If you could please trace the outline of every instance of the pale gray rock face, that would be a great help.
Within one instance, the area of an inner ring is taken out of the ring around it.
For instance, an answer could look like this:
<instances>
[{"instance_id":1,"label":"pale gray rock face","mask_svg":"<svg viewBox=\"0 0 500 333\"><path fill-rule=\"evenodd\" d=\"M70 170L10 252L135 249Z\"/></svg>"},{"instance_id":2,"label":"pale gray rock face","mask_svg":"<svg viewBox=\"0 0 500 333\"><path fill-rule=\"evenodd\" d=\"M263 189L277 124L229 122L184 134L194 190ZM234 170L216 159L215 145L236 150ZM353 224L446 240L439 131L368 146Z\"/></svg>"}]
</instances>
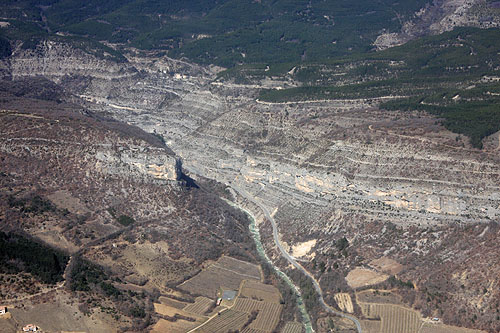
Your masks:
<instances>
[{"instance_id":1,"label":"pale gray rock face","mask_svg":"<svg viewBox=\"0 0 500 333\"><path fill-rule=\"evenodd\" d=\"M500 11L489 2L485 0L435 0L415 14L415 17L404 23L401 31L395 32L387 32L380 35L373 44L380 50L399 45L415 38L430 34L438 34L452 30L456 27L464 27L492 28L500 26Z\"/></svg>"},{"instance_id":2,"label":"pale gray rock face","mask_svg":"<svg viewBox=\"0 0 500 333\"><path fill-rule=\"evenodd\" d=\"M133 75L134 71L133 67L98 58L90 55L79 49L66 47L68 45L50 41L41 42L35 49L23 49L19 44L13 51L13 55L11 59L10 70L11 74L14 78L34 76L35 75L43 76L52 80L57 83L64 77L69 75L74 76L91 76L97 78L114 79L127 77Z\"/></svg>"},{"instance_id":3,"label":"pale gray rock face","mask_svg":"<svg viewBox=\"0 0 500 333\"><path fill-rule=\"evenodd\" d=\"M255 100L258 85L248 86L225 84L216 81L217 69L200 67L169 59L156 59L134 54L125 65L97 59L62 45L44 45L40 54L14 53L9 70L14 78L32 75L43 75L56 82L64 81L67 90L83 98L79 101L92 110L105 113L117 119L163 136L167 144L182 158L184 167L194 176L199 175L211 178L248 193L274 213L284 238L293 233L327 235L334 232L341 223L376 220L390 222L403 226L419 226L479 222L500 217L500 160L495 152L474 150L455 142L455 135L435 124L435 120L426 115L378 111L376 100L342 100L310 103L266 104ZM150 177L157 180L176 179L175 158L161 155L158 151L134 149L120 152L96 151L96 158L103 171L113 174L126 173L134 177Z\"/></svg>"},{"instance_id":4,"label":"pale gray rock face","mask_svg":"<svg viewBox=\"0 0 500 333\"><path fill-rule=\"evenodd\" d=\"M41 160L53 158L53 154L48 152L47 146L56 147L54 151L59 152L61 157L74 155L78 152L85 152L84 161L90 165L95 166L95 170L99 173L137 181L138 180L148 183L175 183L180 177L180 166L177 157L166 153L164 149L148 147L149 146L131 146L127 144L112 143L93 145L89 145L65 140L49 139L41 137L24 137L20 138L11 138L3 140L0 144L0 151L11 154L16 155L28 154ZM87 177L92 177L88 173Z\"/></svg>"},{"instance_id":5,"label":"pale gray rock face","mask_svg":"<svg viewBox=\"0 0 500 333\"><path fill-rule=\"evenodd\" d=\"M126 176L135 180L140 179L159 182L164 181L175 181L179 179L180 175L180 171L175 157L165 154L165 150L159 149L144 148L138 147L114 150L98 150L95 155L96 161L96 169L101 172L106 173L111 175Z\"/></svg>"}]
</instances>

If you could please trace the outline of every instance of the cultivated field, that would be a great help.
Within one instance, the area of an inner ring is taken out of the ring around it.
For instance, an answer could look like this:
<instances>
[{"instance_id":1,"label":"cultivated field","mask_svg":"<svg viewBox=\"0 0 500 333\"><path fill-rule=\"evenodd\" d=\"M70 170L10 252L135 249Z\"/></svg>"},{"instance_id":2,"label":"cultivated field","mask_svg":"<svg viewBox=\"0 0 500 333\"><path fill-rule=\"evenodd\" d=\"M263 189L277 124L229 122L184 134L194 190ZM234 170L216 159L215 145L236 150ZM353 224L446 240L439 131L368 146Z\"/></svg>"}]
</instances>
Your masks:
<instances>
[{"instance_id":1,"label":"cultivated field","mask_svg":"<svg viewBox=\"0 0 500 333\"><path fill-rule=\"evenodd\" d=\"M195 303L187 305L184 309L184 311L200 315L204 315L205 313L210 307L214 302L214 300L204 297L197 297Z\"/></svg>"},{"instance_id":2,"label":"cultivated field","mask_svg":"<svg viewBox=\"0 0 500 333\"><path fill-rule=\"evenodd\" d=\"M418 333L422 323L421 318L419 313L415 311L398 305L388 304L359 303L362 311L365 316L369 318L381 318L381 328L380 332L387 333L399 333L403 332L408 333Z\"/></svg>"},{"instance_id":3,"label":"cultivated field","mask_svg":"<svg viewBox=\"0 0 500 333\"><path fill-rule=\"evenodd\" d=\"M158 303L154 303L154 307L155 311L156 312L162 315L170 317L174 317L176 314L192 318L198 321L202 321L206 320L207 317L190 312L170 306L164 304Z\"/></svg>"},{"instance_id":4,"label":"cultivated field","mask_svg":"<svg viewBox=\"0 0 500 333\"><path fill-rule=\"evenodd\" d=\"M280 293L278 289L271 285L267 285L254 280L245 280L242 285L240 292L240 296L254 299L269 302L275 303L279 303L281 297Z\"/></svg>"},{"instance_id":5,"label":"cultivated field","mask_svg":"<svg viewBox=\"0 0 500 333\"><path fill-rule=\"evenodd\" d=\"M198 326L206 321L207 317L183 310L176 307L158 303L154 303L154 308L156 312L162 315L170 317L174 317L176 314L195 319L195 321L191 321L180 319L175 320L177 321L169 321L161 318L153 328L153 332L162 332L183 333L188 331L193 328ZM187 306L197 304L194 303ZM171 300L167 298L168 302Z\"/></svg>"},{"instance_id":6,"label":"cultivated field","mask_svg":"<svg viewBox=\"0 0 500 333\"><path fill-rule=\"evenodd\" d=\"M381 333L381 321L379 320L361 320L362 331L365 333Z\"/></svg>"},{"instance_id":7,"label":"cultivated field","mask_svg":"<svg viewBox=\"0 0 500 333\"><path fill-rule=\"evenodd\" d=\"M261 277L259 266L252 264L228 257L222 257L215 263L192 278L179 285L179 288L192 294L205 296L209 298L215 298L220 288L227 289L238 290L242 281L248 279L260 281Z\"/></svg>"},{"instance_id":8,"label":"cultivated field","mask_svg":"<svg viewBox=\"0 0 500 333\"><path fill-rule=\"evenodd\" d=\"M434 323L424 323L419 333L483 333L484 331L470 329L458 327L450 326L442 324Z\"/></svg>"},{"instance_id":9,"label":"cultivated field","mask_svg":"<svg viewBox=\"0 0 500 333\"><path fill-rule=\"evenodd\" d=\"M183 320L179 320L172 322L173 321L168 321L164 319L160 319L154 326L151 332L158 333L162 333L166 332L173 333L184 333L197 326L201 323L198 322L191 322Z\"/></svg>"},{"instance_id":10,"label":"cultivated field","mask_svg":"<svg viewBox=\"0 0 500 333\"><path fill-rule=\"evenodd\" d=\"M248 327L269 332L272 332L277 325L278 325L281 314L282 309L282 305L278 303L263 302L245 298L238 298L232 308L232 310L243 312L250 314L254 311L258 311L258 314L256 318Z\"/></svg>"},{"instance_id":11,"label":"cultivated field","mask_svg":"<svg viewBox=\"0 0 500 333\"><path fill-rule=\"evenodd\" d=\"M165 305L173 307L178 309L182 309L186 307L189 303L182 302L168 297L162 296L158 298L160 302L161 303Z\"/></svg>"},{"instance_id":12,"label":"cultivated field","mask_svg":"<svg viewBox=\"0 0 500 333\"><path fill-rule=\"evenodd\" d=\"M242 333L266 333L267 331L260 330L249 327L244 328L241 332Z\"/></svg>"},{"instance_id":13,"label":"cultivated field","mask_svg":"<svg viewBox=\"0 0 500 333\"><path fill-rule=\"evenodd\" d=\"M333 332L350 333L355 333L357 332L355 324L350 320L346 318L343 318L335 316L330 316L326 317L322 317L317 320L317 333L329 333ZM332 323L334 328L332 331Z\"/></svg>"},{"instance_id":14,"label":"cultivated field","mask_svg":"<svg viewBox=\"0 0 500 333\"><path fill-rule=\"evenodd\" d=\"M345 312L352 313L354 311L352 302L351 297L348 293L338 293L336 294L335 294L334 298L338 305L341 310Z\"/></svg>"},{"instance_id":15,"label":"cultivated field","mask_svg":"<svg viewBox=\"0 0 500 333\"><path fill-rule=\"evenodd\" d=\"M232 271L243 276L247 276L250 278L260 280L261 278L261 274L259 266L254 264L226 256L222 256L214 265L214 266L221 269L226 270Z\"/></svg>"},{"instance_id":16,"label":"cultivated field","mask_svg":"<svg viewBox=\"0 0 500 333\"><path fill-rule=\"evenodd\" d=\"M290 321L288 322L287 322L281 332L282 333L302 333L302 329L303 327L301 323Z\"/></svg>"},{"instance_id":17,"label":"cultivated field","mask_svg":"<svg viewBox=\"0 0 500 333\"><path fill-rule=\"evenodd\" d=\"M211 320L206 324L195 331L198 332L203 332L210 333L217 332L224 333L228 332L232 330L240 330L244 324L248 321L249 314L242 312L235 311L231 309L223 312L218 315Z\"/></svg>"}]
</instances>

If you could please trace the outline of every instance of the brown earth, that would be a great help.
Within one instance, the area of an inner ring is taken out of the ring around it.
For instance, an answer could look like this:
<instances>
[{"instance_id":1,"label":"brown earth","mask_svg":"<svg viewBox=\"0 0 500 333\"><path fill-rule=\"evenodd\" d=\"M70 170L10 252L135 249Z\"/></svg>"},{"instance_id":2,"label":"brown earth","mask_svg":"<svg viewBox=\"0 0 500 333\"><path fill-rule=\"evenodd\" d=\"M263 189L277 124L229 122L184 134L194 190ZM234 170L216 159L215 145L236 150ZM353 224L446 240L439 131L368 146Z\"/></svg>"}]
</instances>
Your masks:
<instances>
[{"instance_id":1,"label":"brown earth","mask_svg":"<svg viewBox=\"0 0 500 333\"><path fill-rule=\"evenodd\" d=\"M386 280L389 277L385 274L382 274L369 269L359 268L355 268L354 270L350 271L346 277L346 280L350 287L353 288L365 287L366 286L378 284Z\"/></svg>"}]
</instances>

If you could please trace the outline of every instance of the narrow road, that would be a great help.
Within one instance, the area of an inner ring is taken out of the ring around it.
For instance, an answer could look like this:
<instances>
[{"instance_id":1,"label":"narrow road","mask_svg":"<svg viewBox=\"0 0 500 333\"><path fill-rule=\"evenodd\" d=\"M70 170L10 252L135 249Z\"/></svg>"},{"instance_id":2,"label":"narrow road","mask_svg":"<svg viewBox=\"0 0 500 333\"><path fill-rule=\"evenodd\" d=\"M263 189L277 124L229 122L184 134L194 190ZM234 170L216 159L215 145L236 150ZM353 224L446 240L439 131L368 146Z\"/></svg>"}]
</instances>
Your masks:
<instances>
[{"instance_id":1,"label":"narrow road","mask_svg":"<svg viewBox=\"0 0 500 333\"><path fill-rule=\"evenodd\" d=\"M262 211L267 219L271 222L273 231L273 238L275 243L279 249L283 257L295 267L303 273L310 278L317 293L319 301L323 308L328 312L347 319L351 320L356 325L358 333L362 333L361 325L357 318L348 314L338 311L333 308L324 301L323 294L319 282L315 279L313 275L304 268L291 256L288 253L283 247L279 239L278 229L276 222L269 212L266 207L261 204L258 200L242 189L232 183L230 186L243 197L257 205Z\"/></svg>"}]
</instances>

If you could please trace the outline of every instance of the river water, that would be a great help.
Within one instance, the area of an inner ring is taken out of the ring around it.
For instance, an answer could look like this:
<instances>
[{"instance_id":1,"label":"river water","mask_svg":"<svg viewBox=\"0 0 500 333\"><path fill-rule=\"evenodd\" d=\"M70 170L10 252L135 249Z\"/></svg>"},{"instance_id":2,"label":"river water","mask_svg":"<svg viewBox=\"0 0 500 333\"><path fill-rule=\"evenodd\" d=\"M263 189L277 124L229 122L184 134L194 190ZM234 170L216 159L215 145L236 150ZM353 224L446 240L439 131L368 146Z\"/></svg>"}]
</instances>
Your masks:
<instances>
[{"instance_id":1,"label":"river water","mask_svg":"<svg viewBox=\"0 0 500 333\"><path fill-rule=\"evenodd\" d=\"M259 229L256 224L256 220L251 212L228 200L224 199L227 203L236 208L242 211L248 215L251 222L249 228L251 234L256 245L257 251L262 258L267 262L284 282L294 291L296 299L296 303L302 317L302 323L304 326L306 333L310 333L314 332L309 315L307 312L306 308L299 290L288 276L282 271L277 267L272 262L265 252L260 236Z\"/></svg>"}]
</instances>

